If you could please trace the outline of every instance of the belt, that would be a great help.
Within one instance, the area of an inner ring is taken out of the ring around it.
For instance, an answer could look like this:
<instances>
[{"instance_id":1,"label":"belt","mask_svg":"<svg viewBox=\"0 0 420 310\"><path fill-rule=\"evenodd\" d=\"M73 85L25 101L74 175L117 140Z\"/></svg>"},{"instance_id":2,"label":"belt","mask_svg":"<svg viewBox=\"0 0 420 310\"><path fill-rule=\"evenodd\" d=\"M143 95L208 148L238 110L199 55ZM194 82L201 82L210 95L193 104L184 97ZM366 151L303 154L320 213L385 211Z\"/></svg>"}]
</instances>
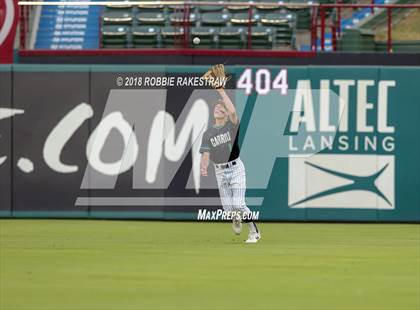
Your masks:
<instances>
[{"instance_id":1,"label":"belt","mask_svg":"<svg viewBox=\"0 0 420 310\"><path fill-rule=\"evenodd\" d=\"M238 161L236 160L231 161L226 163L217 164L214 164L215 167L219 169L224 169L232 167L238 164Z\"/></svg>"}]
</instances>

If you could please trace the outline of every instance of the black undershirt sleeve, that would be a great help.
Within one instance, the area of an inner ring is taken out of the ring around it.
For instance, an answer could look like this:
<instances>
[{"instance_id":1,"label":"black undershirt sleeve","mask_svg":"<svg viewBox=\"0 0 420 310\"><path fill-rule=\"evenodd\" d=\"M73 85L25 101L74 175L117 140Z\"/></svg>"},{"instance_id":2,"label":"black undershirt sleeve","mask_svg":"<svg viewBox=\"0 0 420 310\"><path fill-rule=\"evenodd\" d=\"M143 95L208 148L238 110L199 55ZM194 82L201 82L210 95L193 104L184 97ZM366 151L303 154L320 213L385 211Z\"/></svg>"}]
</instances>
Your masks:
<instances>
[{"instance_id":1,"label":"black undershirt sleeve","mask_svg":"<svg viewBox=\"0 0 420 310\"><path fill-rule=\"evenodd\" d=\"M202 137L202 140L199 152L202 153L206 152L210 152L210 143L208 135L206 130Z\"/></svg>"}]
</instances>

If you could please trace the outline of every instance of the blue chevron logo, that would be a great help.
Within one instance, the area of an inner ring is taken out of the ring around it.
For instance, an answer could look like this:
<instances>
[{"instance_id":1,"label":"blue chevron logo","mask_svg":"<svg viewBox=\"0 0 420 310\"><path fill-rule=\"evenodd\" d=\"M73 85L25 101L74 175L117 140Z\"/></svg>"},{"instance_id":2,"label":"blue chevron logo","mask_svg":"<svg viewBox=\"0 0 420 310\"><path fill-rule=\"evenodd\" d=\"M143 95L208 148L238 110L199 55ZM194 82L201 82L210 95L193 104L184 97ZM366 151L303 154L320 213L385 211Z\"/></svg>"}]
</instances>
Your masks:
<instances>
[{"instance_id":1,"label":"blue chevron logo","mask_svg":"<svg viewBox=\"0 0 420 310\"><path fill-rule=\"evenodd\" d=\"M389 164L387 164L378 171L372 174L367 176L353 175L350 174L332 170L324 167L319 166L313 163L305 162L305 164L332 175L340 177L351 181L351 183L344 185L335 187L312 195L296 202L289 206L291 207L319 198L335 194L340 193L357 190L365 191L373 193L377 195L383 199L389 206L393 206L392 205L388 198L378 188L375 184L375 182L381 174L385 171Z\"/></svg>"}]
</instances>

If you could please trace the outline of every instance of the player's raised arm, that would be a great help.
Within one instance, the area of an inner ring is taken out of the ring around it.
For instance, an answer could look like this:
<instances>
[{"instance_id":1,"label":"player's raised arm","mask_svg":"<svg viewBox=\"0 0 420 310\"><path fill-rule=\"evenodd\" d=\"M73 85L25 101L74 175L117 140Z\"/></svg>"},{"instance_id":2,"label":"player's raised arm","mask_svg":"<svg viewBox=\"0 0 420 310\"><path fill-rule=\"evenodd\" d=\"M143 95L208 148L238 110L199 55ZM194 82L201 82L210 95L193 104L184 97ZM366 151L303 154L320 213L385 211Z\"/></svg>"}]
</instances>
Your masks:
<instances>
[{"instance_id":1,"label":"player's raised arm","mask_svg":"<svg viewBox=\"0 0 420 310\"><path fill-rule=\"evenodd\" d=\"M226 92L223 88L218 88L217 90L223 101L230 120L233 123L236 125L238 123L238 119L235 106L229 97Z\"/></svg>"},{"instance_id":2,"label":"player's raised arm","mask_svg":"<svg viewBox=\"0 0 420 310\"><path fill-rule=\"evenodd\" d=\"M225 91L224 87L229 78L225 73L225 69L223 64L218 64L211 67L203 76L203 77L211 86L217 90L223 101L230 120L234 125L238 124L238 119L235 106Z\"/></svg>"}]
</instances>

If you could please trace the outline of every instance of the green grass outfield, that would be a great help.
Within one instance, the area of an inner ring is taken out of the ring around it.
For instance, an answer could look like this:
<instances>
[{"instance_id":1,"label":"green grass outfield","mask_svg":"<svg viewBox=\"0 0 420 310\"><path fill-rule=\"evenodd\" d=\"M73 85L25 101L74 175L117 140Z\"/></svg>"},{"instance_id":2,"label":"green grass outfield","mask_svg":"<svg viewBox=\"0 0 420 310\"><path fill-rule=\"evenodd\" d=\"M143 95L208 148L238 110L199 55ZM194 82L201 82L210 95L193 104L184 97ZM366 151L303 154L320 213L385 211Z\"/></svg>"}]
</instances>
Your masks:
<instances>
[{"instance_id":1,"label":"green grass outfield","mask_svg":"<svg viewBox=\"0 0 420 310\"><path fill-rule=\"evenodd\" d=\"M242 244L246 234L237 237L233 235L229 224L225 223L59 220L1 220L0 225L0 309L74 310L143 309L231 309L323 309L409 309L418 310L420 306L420 225L374 224L305 224L261 223L263 238L259 244Z\"/></svg>"}]
</instances>

